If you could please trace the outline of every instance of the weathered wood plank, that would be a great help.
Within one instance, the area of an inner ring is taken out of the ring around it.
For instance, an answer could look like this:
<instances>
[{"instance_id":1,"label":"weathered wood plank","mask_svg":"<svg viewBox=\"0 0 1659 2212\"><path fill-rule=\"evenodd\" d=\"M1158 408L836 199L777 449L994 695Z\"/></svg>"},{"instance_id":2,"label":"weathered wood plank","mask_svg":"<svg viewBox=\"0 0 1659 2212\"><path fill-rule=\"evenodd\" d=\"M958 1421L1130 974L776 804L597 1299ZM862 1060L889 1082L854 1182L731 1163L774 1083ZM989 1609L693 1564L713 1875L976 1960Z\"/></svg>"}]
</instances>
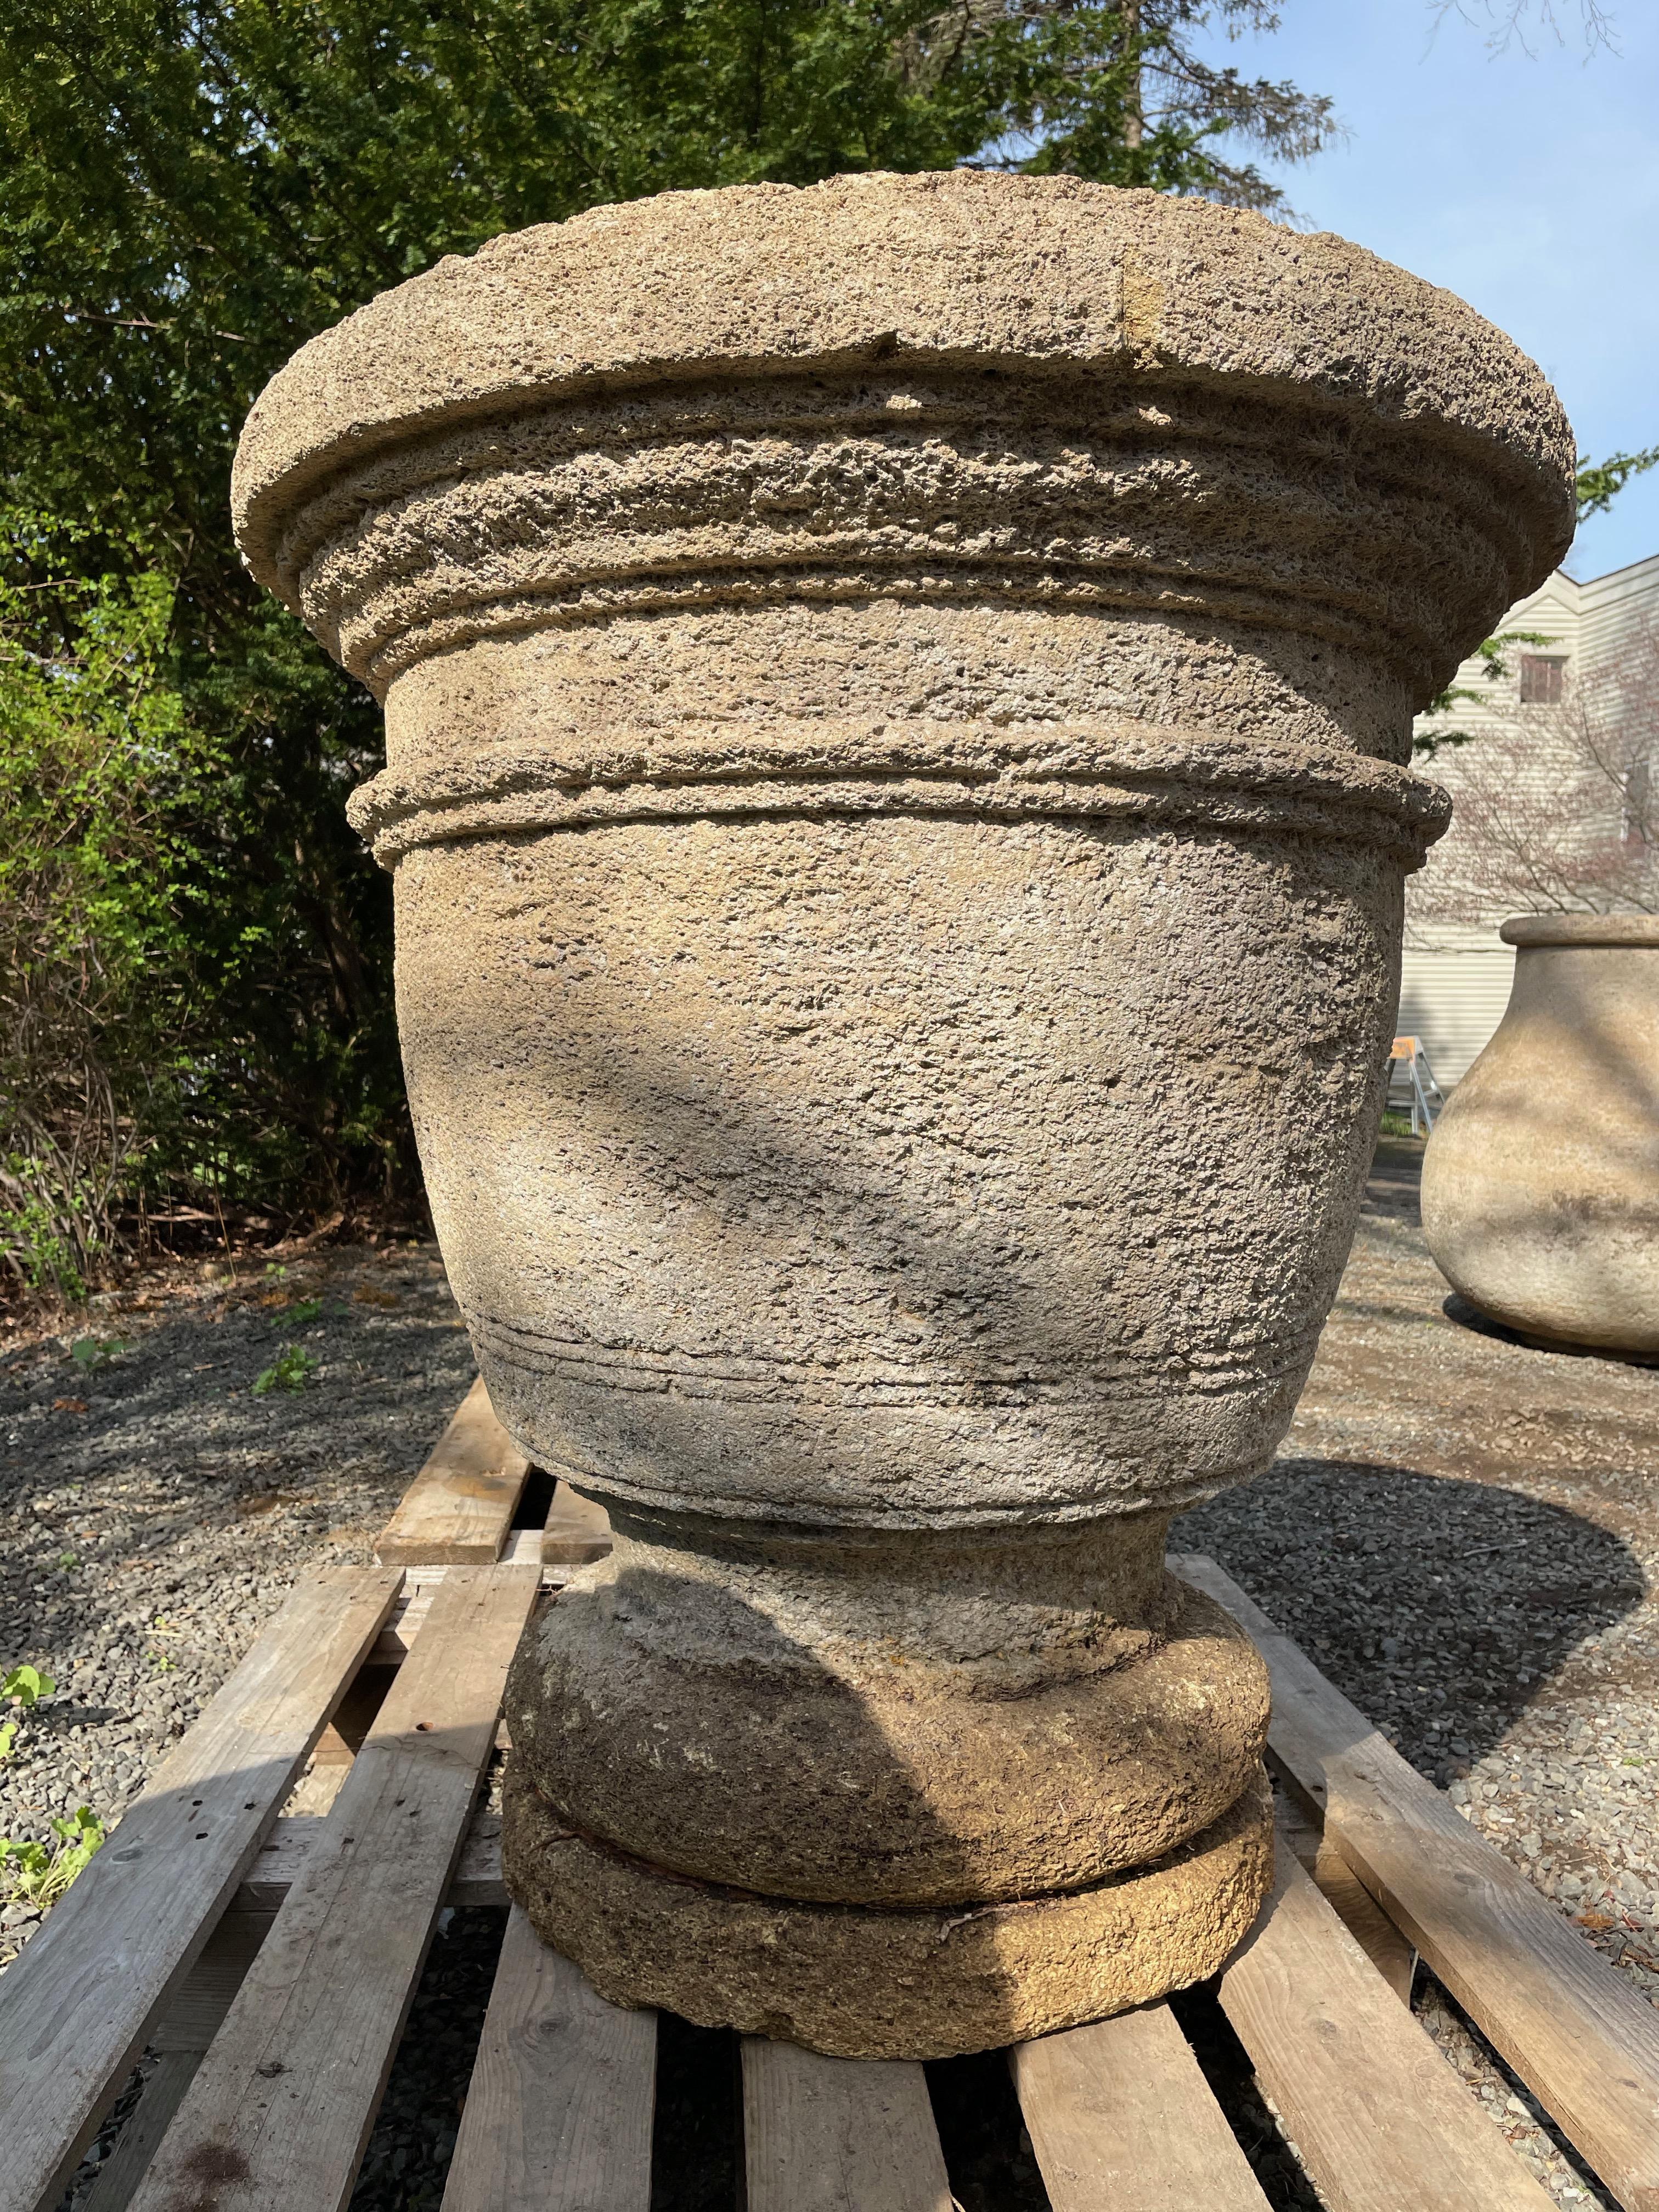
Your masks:
<instances>
[{"instance_id":1,"label":"weathered wood plank","mask_svg":"<svg viewBox=\"0 0 1659 2212\"><path fill-rule=\"evenodd\" d=\"M1267 2212L1267 2201L1170 2008L1161 2003L1015 2047L1009 2055L1018 2094L1054 2212L1108 2212L1119 2206L1138 2212Z\"/></svg>"},{"instance_id":2,"label":"weathered wood plank","mask_svg":"<svg viewBox=\"0 0 1659 2212\"><path fill-rule=\"evenodd\" d=\"M601 1505L572 1490L562 1478L556 1484L553 1503L542 1536L540 1558L548 1564L579 1565L605 1557L611 1548L611 1531L607 1513Z\"/></svg>"},{"instance_id":3,"label":"weathered wood plank","mask_svg":"<svg viewBox=\"0 0 1659 2212\"><path fill-rule=\"evenodd\" d=\"M415 1650L402 1668L272 1928L134 2200L135 2212L164 2212L216 2200L206 2183L261 2212L335 2212L347 2202L491 1747L507 1668L537 1592L536 1568L507 1566L453 1571L437 1592Z\"/></svg>"},{"instance_id":4,"label":"weathered wood plank","mask_svg":"<svg viewBox=\"0 0 1659 2212\"><path fill-rule=\"evenodd\" d=\"M1400 2004L1290 1850L1279 1850L1273 1892L1256 1927L1220 1977L1220 2001L1325 2202L1337 2212L1551 2212L1553 2198L1529 2174L1415 2019Z\"/></svg>"},{"instance_id":5,"label":"weathered wood plank","mask_svg":"<svg viewBox=\"0 0 1659 2212\"><path fill-rule=\"evenodd\" d=\"M444 1564L408 1567L404 1592L368 1656L373 1668L401 1664L411 1649L427 1614L434 1592L451 1569ZM500 1553L498 1564L535 1564L541 1559L542 1532L538 1529L511 1529ZM559 1587L571 1571L568 1566L554 1564L541 1568L541 1588L550 1591Z\"/></svg>"},{"instance_id":6,"label":"weathered wood plank","mask_svg":"<svg viewBox=\"0 0 1659 2212\"><path fill-rule=\"evenodd\" d=\"M1326 1826L1350 1867L1547 2110L1628 2212L1659 2212L1659 2016L1500 1852L1483 1839L1212 1560L1173 1559L1173 1569L1226 1604L1257 1641L1272 1670L1274 1703L1269 1750L1311 1801L1322 1807Z\"/></svg>"},{"instance_id":7,"label":"weathered wood plank","mask_svg":"<svg viewBox=\"0 0 1659 2212\"><path fill-rule=\"evenodd\" d=\"M243 1909L275 1911L302 1870L308 1852L325 1829L325 1817L302 1814L278 1818L237 1893L236 1904ZM450 1907L505 1907L508 1902L501 1872L501 1817L481 1806L473 1816L443 1900Z\"/></svg>"},{"instance_id":8,"label":"weathered wood plank","mask_svg":"<svg viewBox=\"0 0 1659 2212\"><path fill-rule=\"evenodd\" d=\"M1395 1995L1407 2005L1411 2002L1418 1955L1415 1948L1389 1918L1341 1855L1333 1838L1310 1815L1300 1793L1287 1792L1279 1807L1279 1838L1289 1846Z\"/></svg>"},{"instance_id":9,"label":"weathered wood plank","mask_svg":"<svg viewBox=\"0 0 1659 2212\"><path fill-rule=\"evenodd\" d=\"M650 2212L657 2015L616 2008L594 1994L575 1966L543 1944L517 1908L511 1913L443 2199L443 2212Z\"/></svg>"},{"instance_id":10,"label":"weathered wood plank","mask_svg":"<svg viewBox=\"0 0 1659 2212\"><path fill-rule=\"evenodd\" d=\"M952 2201L921 2065L902 2062L859 2062L825 2057L790 2045L745 2037L742 2047L747 2212L952 2212Z\"/></svg>"},{"instance_id":11,"label":"weathered wood plank","mask_svg":"<svg viewBox=\"0 0 1659 2212\"><path fill-rule=\"evenodd\" d=\"M497 1420L483 1380L479 1376L377 1540L377 1555L386 1564L494 1564L506 1543L529 1465Z\"/></svg>"},{"instance_id":12,"label":"weathered wood plank","mask_svg":"<svg viewBox=\"0 0 1659 2212\"><path fill-rule=\"evenodd\" d=\"M500 1814L481 1808L469 1830L445 1898L446 1904L459 1908L482 1906L503 1907L509 1904L501 1874L501 1822Z\"/></svg>"},{"instance_id":13,"label":"weathered wood plank","mask_svg":"<svg viewBox=\"0 0 1659 2212\"><path fill-rule=\"evenodd\" d=\"M0 1983L0 2112L4 2113L4 2156L0 2160L0 2212L29 2212L73 2170L143 2047L145 2027L170 1990L189 1972L392 1603L402 1576L397 1570L325 1569L307 1576L123 1819L104 1848Z\"/></svg>"},{"instance_id":14,"label":"weathered wood plank","mask_svg":"<svg viewBox=\"0 0 1659 2212\"><path fill-rule=\"evenodd\" d=\"M248 1910L234 1902L220 1920L188 1976L167 2002L158 2024L147 2034L147 2045L159 2054L135 2110L124 2126L115 2147L80 2206L80 2212L121 2212L128 2204L273 1922L276 1907Z\"/></svg>"}]
</instances>

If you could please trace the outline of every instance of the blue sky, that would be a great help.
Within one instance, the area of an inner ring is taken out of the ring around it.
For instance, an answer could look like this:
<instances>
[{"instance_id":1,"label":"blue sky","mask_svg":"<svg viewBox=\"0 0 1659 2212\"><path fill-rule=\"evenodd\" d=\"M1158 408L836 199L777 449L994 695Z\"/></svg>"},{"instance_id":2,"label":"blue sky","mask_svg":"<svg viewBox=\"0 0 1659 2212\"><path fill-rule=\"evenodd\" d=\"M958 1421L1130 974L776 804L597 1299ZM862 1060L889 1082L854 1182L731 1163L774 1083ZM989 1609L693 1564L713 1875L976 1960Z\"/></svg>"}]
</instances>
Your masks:
<instances>
[{"instance_id":1,"label":"blue sky","mask_svg":"<svg viewBox=\"0 0 1659 2212\"><path fill-rule=\"evenodd\" d=\"M1216 58L1331 96L1350 136L1310 163L1270 169L1311 227L1331 229L1461 295L1514 337L1556 382L1584 452L1595 458L1659 443L1659 9L1649 0L1609 0L1620 50L1586 57L1577 0L1556 0L1567 45L1534 29L1531 58L1516 45L1501 57L1487 53L1482 30L1450 16L1437 30L1427 0L1281 0L1282 29L1268 38L1212 42ZM1583 580L1659 551L1659 468L1583 527L1566 567Z\"/></svg>"}]
</instances>

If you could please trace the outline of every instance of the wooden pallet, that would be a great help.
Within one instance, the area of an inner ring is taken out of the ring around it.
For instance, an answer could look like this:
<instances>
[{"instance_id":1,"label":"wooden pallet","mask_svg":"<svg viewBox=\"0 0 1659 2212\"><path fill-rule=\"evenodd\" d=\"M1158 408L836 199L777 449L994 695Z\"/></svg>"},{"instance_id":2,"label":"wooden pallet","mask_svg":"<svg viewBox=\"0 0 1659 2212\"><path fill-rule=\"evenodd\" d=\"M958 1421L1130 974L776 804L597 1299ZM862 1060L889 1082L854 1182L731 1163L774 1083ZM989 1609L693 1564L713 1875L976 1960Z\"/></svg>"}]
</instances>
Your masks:
<instances>
[{"instance_id":1,"label":"wooden pallet","mask_svg":"<svg viewBox=\"0 0 1659 2212\"><path fill-rule=\"evenodd\" d=\"M442 1905L505 1903L494 1821L477 1812L511 1653L537 1600L608 1543L602 1515L559 1486L544 1528L514 1528L527 1475L477 1385L382 1538L380 1567L313 1572L215 1699L0 1984L0 2212L49 2212L143 2049L160 2057L94 2188L88 2212L336 2212L347 2203ZM1401 2001L1419 1951L1628 2212L1659 2212L1659 2017L1370 1725L1212 1561L1171 1562L1244 1620L1273 1668L1275 1707L1269 1754L1285 1790L1278 1882L1255 1929L1218 1979L1218 1998L1314 2182L1334 2212L1546 2212L1549 2200ZM649 2212L657 2020L603 2002L512 1911L447 2185L447 2212ZM1054 2212L1260 2212L1267 2201L1170 2008L1162 2004L1011 2051L1012 2077ZM743 2040L743 2156L748 2212L951 2212L952 2197L921 2066L828 2060L783 2044ZM332 1754L337 1790L325 1812L281 1814L313 1751Z\"/></svg>"}]
</instances>

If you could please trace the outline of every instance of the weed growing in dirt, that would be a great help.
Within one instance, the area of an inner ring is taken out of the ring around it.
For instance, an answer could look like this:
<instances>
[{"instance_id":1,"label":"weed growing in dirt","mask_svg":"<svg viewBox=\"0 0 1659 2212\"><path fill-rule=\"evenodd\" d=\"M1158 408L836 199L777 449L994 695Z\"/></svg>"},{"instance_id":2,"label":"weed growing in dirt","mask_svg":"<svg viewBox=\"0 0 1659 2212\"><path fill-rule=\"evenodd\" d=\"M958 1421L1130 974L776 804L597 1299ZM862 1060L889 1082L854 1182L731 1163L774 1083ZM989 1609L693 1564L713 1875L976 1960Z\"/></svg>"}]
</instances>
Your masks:
<instances>
[{"instance_id":1,"label":"weed growing in dirt","mask_svg":"<svg viewBox=\"0 0 1659 2212\"><path fill-rule=\"evenodd\" d=\"M82 1374L89 1374L106 1364L131 1347L127 1340L117 1337L101 1338L88 1335L76 1340L70 1347L71 1358Z\"/></svg>"},{"instance_id":2,"label":"weed growing in dirt","mask_svg":"<svg viewBox=\"0 0 1659 2212\"><path fill-rule=\"evenodd\" d=\"M271 1366L263 1370L252 1385L252 1395L261 1398L276 1389L294 1393L301 1390L319 1364L318 1359L297 1345L290 1343L284 1346Z\"/></svg>"},{"instance_id":3,"label":"weed growing in dirt","mask_svg":"<svg viewBox=\"0 0 1659 2212\"><path fill-rule=\"evenodd\" d=\"M42 1696L51 1695L57 1686L53 1680L27 1662L12 1669L0 1684L0 1698L10 1702L15 1710L24 1714L32 1709ZM0 1762L11 1758L19 1723L15 1717L0 1725Z\"/></svg>"},{"instance_id":4,"label":"weed growing in dirt","mask_svg":"<svg viewBox=\"0 0 1659 2212\"><path fill-rule=\"evenodd\" d=\"M292 1326L304 1326L318 1319L323 1312L323 1301L319 1298L308 1298L296 1304L289 1310L288 1316Z\"/></svg>"},{"instance_id":5,"label":"weed growing in dirt","mask_svg":"<svg viewBox=\"0 0 1659 2212\"><path fill-rule=\"evenodd\" d=\"M50 1826L59 1840L55 1849L38 1842L0 1838L0 1893L7 1904L19 1903L45 1907L57 1902L106 1841L106 1831L101 1818L88 1807L81 1806L71 1820L54 1818Z\"/></svg>"}]
</instances>

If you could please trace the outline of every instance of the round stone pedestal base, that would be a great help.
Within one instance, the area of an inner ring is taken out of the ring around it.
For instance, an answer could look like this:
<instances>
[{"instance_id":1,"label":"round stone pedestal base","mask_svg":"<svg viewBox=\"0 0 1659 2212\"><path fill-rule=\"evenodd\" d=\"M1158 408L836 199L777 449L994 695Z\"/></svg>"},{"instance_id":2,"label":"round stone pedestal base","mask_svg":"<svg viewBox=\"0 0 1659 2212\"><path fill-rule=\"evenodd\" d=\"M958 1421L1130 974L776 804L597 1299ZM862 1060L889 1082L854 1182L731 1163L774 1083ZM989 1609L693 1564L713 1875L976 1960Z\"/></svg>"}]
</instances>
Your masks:
<instances>
[{"instance_id":1,"label":"round stone pedestal base","mask_svg":"<svg viewBox=\"0 0 1659 2212\"><path fill-rule=\"evenodd\" d=\"M990 1905L903 1911L805 1903L715 1886L670 1874L573 1833L511 1764L506 1786L502 1857L507 1887L544 1941L575 1961L600 1995L621 2005L661 2007L703 2025L732 2027L845 2057L926 2059L994 2048L1108 2016L1201 1979L1218 1968L1251 1927L1272 1881L1272 1791L1263 1770L1222 1817L1160 1861L1080 1891Z\"/></svg>"}]
</instances>

